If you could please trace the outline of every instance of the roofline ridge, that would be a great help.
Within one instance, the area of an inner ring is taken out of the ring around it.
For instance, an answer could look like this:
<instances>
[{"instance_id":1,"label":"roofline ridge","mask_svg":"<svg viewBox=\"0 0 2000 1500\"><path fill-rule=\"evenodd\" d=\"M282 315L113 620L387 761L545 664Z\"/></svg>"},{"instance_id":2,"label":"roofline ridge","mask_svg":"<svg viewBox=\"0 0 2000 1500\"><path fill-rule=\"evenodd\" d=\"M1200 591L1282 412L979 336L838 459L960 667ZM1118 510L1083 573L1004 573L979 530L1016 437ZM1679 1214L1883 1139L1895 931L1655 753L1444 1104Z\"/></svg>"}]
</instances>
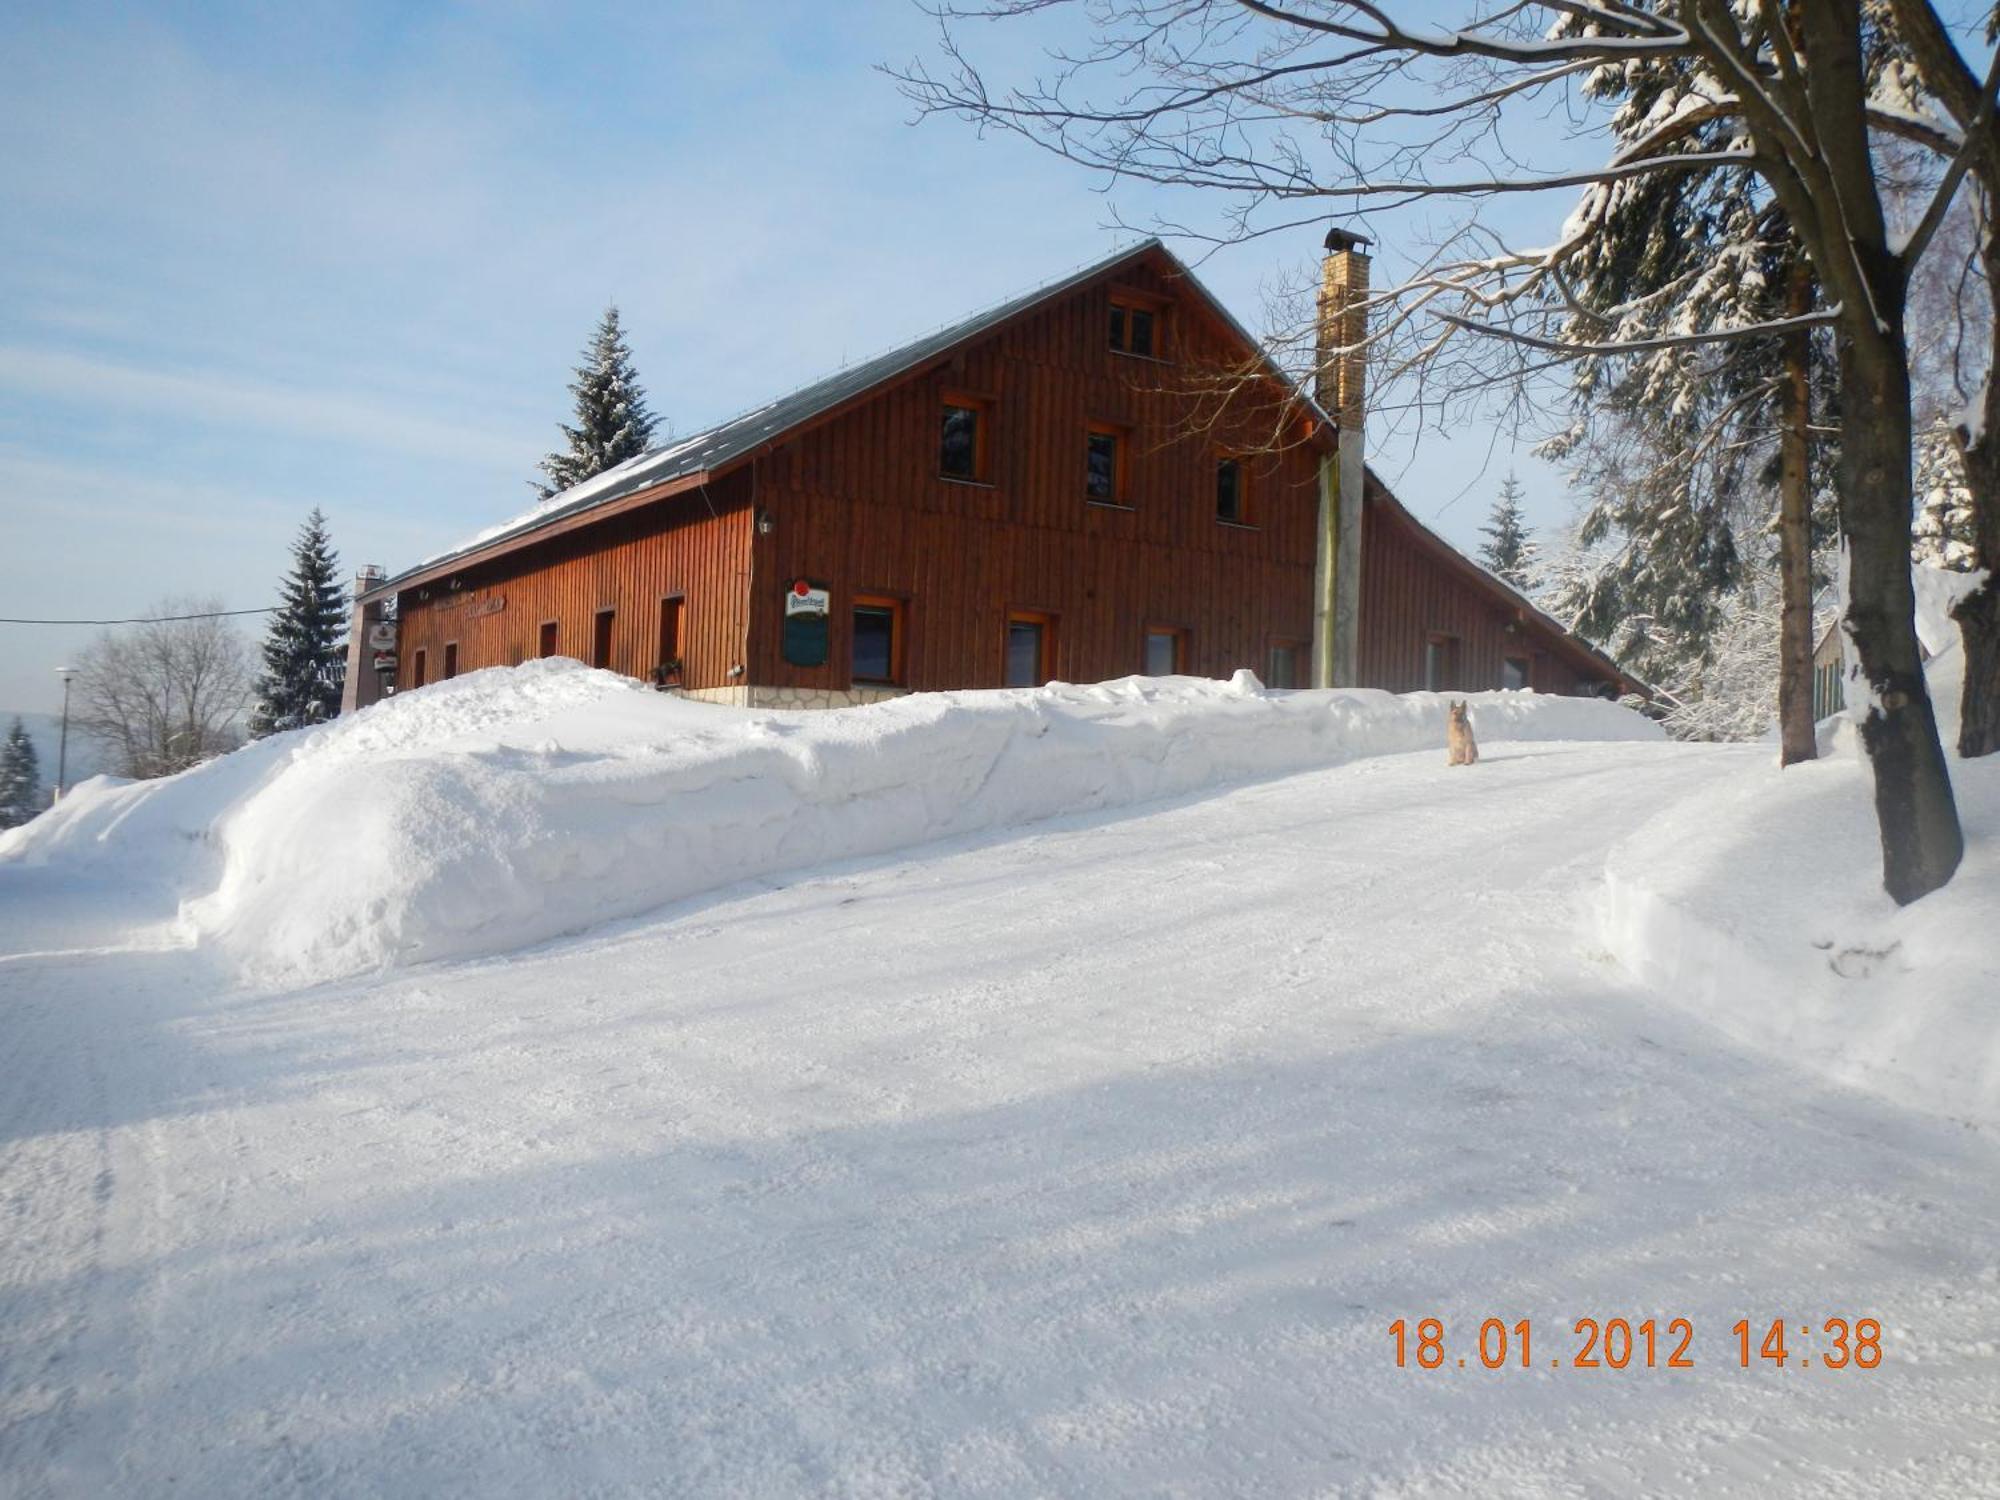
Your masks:
<instances>
[{"instance_id":1,"label":"roofline ridge","mask_svg":"<svg viewBox=\"0 0 2000 1500\"><path fill-rule=\"evenodd\" d=\"M1057 275L998 298L967 315L941 322L773 395L770 399L744 408L670 443L636 456L634 461L722 430L862 366L891 357L901 351L926 342L953 329L979 323L1013 304L1046 294L1068 282L1150 248L1167 249L1157 235L1148 235L1095 260L1081 262Z\"/></svg>"}]
</instances>

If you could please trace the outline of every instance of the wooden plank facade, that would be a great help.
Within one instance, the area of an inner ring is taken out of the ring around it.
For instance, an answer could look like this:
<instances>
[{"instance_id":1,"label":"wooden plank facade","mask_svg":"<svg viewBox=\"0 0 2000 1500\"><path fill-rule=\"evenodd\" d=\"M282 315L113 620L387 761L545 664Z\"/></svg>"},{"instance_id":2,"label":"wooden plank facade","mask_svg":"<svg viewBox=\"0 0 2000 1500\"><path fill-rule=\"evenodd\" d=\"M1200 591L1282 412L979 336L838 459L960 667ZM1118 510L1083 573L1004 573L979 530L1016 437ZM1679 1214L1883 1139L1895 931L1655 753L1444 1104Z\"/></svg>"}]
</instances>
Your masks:
<instances>
[{"instance_id":1,"label":"wooden plank facade","mask_svg":"<svg viewBox=\"0 0 2000 1500\"><path fill-rule=\"evenodd\" d=\"M1478 691L1515 686L1566 696L1624 687L1589 648L1522 603L1444 541L1420 525L1386 490L1372 487L1365 524L1359 667L1361 683L1394 691Z\"/></svg>"},{"instance_id":2,"label":"wooden plank facade","mask_svg":"<svg viewBox=\"0 0 2000 1500\"><path fill-rule=\"evenodd\" d=\"M661 619L667 603L678 599L684 680L691 686L730 683L729 668L742 662L747 629L749 542L753 524L746 474L726 478L713 486L530 545L446 579L413 588L399 596L399 687L410 688L483 667L517 664L539 656L562 655L649 680L661 659Z\"/></svg>"},{"instance_id":3,"label":"wooden plank facade","mask_svg":"<svg viewBox=\"0 0 2000 1500\"><path fill-rule=\"evenodd\" d=\"M850 687L849 599L856 593L906 600L905 683L913 690L1001 686L1009 613L1044 614L1053 637L1050 675L1066 681L1095 681L1144 671L1147 627L1180 631L1187 672L1222 676L1242 665L1263 672L1273 640L1305 644L1309 629L1318 450L1307 441L1267 453L1253 411L1198 431L1190 395L1172 388L1176 368L1222 359L1219 334L1192 304L1175 304L1164 330L1175 364L1114 352L1105 338L1113 288L1170 294L1161 272L1145 267L1042 309L954 359L807 433L758 466L756 494L773 527L758 543L759 596L749 642L751 680L780 687L840 690ZM823 669L790 666L779 653L781 590L797 576L827 580L834 589L832 656ZM953 392L977 399L991 424L989 473L977 481L938 476L940 409ZM1087 437L1093 427L1111 429L1123 462L1109 503L1087 498ZM1242 524L1216 520L1216 462L1241 455L1246 505Z\"/></svg>"},{"instance_id":4,"label":"wooden plank facade","mask_svg":"<svg viewBox=\"0 0 2000 1500\"><path fill-rule=\"evenodd\" d=\"M1166 250L1154 244L1020 309L893 378L848 394L703 471L582 514L396 581L401 687L556 653L723 701L830 706L896 691L994 687L1007 683L1010 642L1040 641L1039 677L1088 682L1164 668L1217 677L1248 666L1275 685L1306 686L1323 461L1333 430L1274 378L1270 400L1237 399L1219 410L1194 373L1243 366L1257 351ZM1363 524L1360 685L1470 690L1520 684L1555 693L1625 686L1608 664L1421 527L1383 490L1373 491ZM786 592L800 579L829 592L827 660L815 666L786 659ZM976 435L955 458L940 453L948 408ZM1148 317L1141 350L1115 347L1134 308Z\"/></svg>"}]
</instances>

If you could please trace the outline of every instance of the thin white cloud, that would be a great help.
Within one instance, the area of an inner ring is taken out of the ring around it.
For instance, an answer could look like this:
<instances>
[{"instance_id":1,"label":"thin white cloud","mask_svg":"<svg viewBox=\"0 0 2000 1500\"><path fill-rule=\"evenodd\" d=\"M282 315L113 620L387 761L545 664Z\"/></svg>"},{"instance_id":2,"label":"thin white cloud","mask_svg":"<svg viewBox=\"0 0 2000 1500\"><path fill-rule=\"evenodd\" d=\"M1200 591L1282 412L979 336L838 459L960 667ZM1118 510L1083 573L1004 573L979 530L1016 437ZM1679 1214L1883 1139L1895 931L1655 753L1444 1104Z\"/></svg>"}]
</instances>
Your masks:
<instances>
[{"instance_id":1,"label":"thin white cloud","mask_svg":"<svg viewBox=\"0 0 2000 1500\"><path fill-rule=\"evenodd\" d=\"M308 437L376 450L388 450L486 466L521 447L521 434L471 423L436 419L348 391L318 390L196 371L153 368L72 353L17 345L0 345L0 385L39 399L87 404L101 409L106 402L236 427Z\"/></svg>"}]
</instances>

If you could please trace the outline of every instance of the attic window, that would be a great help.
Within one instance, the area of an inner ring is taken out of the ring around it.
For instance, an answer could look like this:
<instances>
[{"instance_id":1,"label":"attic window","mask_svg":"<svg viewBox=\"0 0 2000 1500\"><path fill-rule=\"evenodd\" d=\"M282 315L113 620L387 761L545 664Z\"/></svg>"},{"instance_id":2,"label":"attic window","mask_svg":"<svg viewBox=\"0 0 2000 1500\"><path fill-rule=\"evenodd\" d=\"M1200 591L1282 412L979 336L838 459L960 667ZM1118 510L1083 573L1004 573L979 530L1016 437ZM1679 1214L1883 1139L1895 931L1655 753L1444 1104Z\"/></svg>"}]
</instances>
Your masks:
<instances>
[{"instance_id":1,"label":"attic window","mask_svg":"<svg viewBox=\"0 0 2000 1500\"><path fill-rule=\"evenodd\" d=\"M983 482L989 478L991 403L968 395L947 393L942 401L939 459L940 477L964 481Z\"/></svg>"},{"instance_id":2,"label":"attic window","mask_svg":"<svg viewBox=\"0 0 2000 1500\"><path fill-rule=\"evenodd\" d=\"M1217 458L1215 473L1215 511L1218 522L1240 525L1248 523L1243 465L1240 459L1232 456L1222 456Z\"/></svg>"},{"instance_id":3,"label":"attic window","mask_svg":"<svg viewBox=\"0 0 2000 1500\"><path fill-rule=\"evenodd\" d=\"M1109 315L1109 346L1114 351L1146 358L1164 358L1166 350L1166 327L1165 304L1157 299L1131 292L1115 291L1111 295Z\"/></svg>"}]
</instances>

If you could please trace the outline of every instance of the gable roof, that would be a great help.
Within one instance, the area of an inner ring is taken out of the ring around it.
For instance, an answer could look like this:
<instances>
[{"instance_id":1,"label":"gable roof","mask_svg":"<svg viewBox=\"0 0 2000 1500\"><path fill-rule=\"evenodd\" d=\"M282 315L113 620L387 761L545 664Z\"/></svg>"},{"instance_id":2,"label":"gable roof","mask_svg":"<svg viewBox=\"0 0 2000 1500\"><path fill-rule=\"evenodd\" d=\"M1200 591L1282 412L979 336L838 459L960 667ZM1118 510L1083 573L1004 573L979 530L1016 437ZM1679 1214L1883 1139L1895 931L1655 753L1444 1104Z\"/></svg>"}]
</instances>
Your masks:
<instances>
[{"instance_id":1,"label":"gable roof","mask_svg":"<svg viewBox=\"0 0 2000 1500\"><path fill-rule=\"evenodd\" d=\"M1015 318L1149 257L1161 258L1209 312L1262 361L1266 371L1314 422L1315 436L1328 443L1338 424L1270 355L1266 349L1157 237L1149 237L1044 285L902 345L691 436L659 446L545 500L534 507L388 579L361 597L374 600L630 507L653 502L720 476L767 444L899 379L920 371L965 344L994 333ZM1525 620L1532 618L1561 640L1572 653L1625 689L1652 698L1654 690L1419 521L1370 468L1364 493L1370 502L1383 502L1424 544L1464 578Z\"/></svg>"},{"instance_id":2,"label":"gable roof","mask_svg":"<svg viewBox=\"0 0 2000 1500\"><path fill-rule=\"evenodd\" d=\"M363 597L378 598L453 568L509 551L645 492L659 491L661 497L717 476L784 434L925 366L1039 306L1151 256L1164 257L1172 270L1246 346L1264 356L1264 348L1157 237L1150 237L1047 284L905 344L691 436L662 445L553 496L531 508L385 580ZM1327 431L1334 423L1310 396L1265 355L1268 369Z\"/></svg>"}]
</instances>

